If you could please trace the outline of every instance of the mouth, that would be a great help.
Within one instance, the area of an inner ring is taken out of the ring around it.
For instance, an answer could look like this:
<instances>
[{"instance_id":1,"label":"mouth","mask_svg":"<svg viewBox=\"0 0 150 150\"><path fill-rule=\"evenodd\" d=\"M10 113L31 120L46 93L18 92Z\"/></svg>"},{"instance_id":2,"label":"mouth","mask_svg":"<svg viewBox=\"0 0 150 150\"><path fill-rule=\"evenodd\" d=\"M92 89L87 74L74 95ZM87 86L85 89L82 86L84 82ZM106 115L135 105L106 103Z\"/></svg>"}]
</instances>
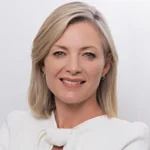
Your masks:
<instances>
[{"instance_id":1,"label":"mouth","mask_svg":"<svg viewBox=\"0 0 150 150\"><path fill-rule=\"evenodd\" d=\"M60 81L65 85L71 87L77 87L85 83L87 81L80 79L72 79L64 78L60 78Z\"/></svg>"}]
</instances>

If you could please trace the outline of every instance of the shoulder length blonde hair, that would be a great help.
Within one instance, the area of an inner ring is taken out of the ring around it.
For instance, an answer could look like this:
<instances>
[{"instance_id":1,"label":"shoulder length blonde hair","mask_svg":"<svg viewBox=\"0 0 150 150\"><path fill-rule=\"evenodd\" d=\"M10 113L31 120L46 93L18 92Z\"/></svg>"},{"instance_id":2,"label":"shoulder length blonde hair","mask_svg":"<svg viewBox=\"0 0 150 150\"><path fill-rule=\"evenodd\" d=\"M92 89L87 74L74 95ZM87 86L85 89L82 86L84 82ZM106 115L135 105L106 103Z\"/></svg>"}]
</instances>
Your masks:
<instances>
[{"instance_id":1,"label":"shoulder length blonde hair","mask_svg":"<svg viewBox=\"0 0 150 150\"><path fill-rule=\"evenodd\" d=\"M51 113L55 108L54 94L48 89L45 79L43 75L42 68L44 64L44 59L45 59L54 43L59 39L69 25L78 22L87 21L91 23L96 26L99 31L101 39L105 57L111 54L111 67L104 80L101 81L97 90L97 100L103 112L109 117L117 117L117 105L116 86L117 64L117 55L113 40L110 33L109 29L103 17L99 11L94 7L89 5L82 2L72 2L63 5L54 10L51 14L45 21L41 27L35 38L33 42L32 53L31 55L32 59L32 65L31 78L28 96L29 105L34 116L41 118L48 118L51 114Z\"/></svg>"}]
</instances>

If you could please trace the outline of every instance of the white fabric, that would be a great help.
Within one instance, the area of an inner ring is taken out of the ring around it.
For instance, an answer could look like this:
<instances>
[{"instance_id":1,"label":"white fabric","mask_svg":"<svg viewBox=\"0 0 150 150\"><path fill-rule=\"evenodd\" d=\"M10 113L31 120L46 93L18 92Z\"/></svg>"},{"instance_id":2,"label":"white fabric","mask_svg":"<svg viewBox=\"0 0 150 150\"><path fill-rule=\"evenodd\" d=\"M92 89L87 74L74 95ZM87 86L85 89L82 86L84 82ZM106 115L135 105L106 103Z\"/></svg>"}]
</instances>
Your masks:
<instances>
[{"instance_id":1,"label":"white fabric","mask_svg":"<svg viewBox=\"0 0 150 150\"><path fill-rule=\"evenodd\" d=\"M63 150L92 150L90 149L97 150L149 150L149 129L145 123L139 122L131 123L127 121L122 120L115 118L108 119L106 115L101 116L88 120L72 129L57 129L54 115L53 113L49 119L40 119L33 117L31 113L27 112L16 111L9 114L7 120L4 124L0 131L0 150L51 150L54 144L59 146L64 145Z\"/></svg>"},{"instance_id":2,"label":"white fabric","mask_svg":"<svg viewBox=\"0 0 150 150\"><path fill-rule=\"evenodd\" d=\"M58 147L63 146L67 143L67 142L70 136L71 132L71 130L67 129L50 129L48 130L44 130L44 135L45 133L44 138L44 140L50 145L60 146Z\"/></svg>"}]
</instances>

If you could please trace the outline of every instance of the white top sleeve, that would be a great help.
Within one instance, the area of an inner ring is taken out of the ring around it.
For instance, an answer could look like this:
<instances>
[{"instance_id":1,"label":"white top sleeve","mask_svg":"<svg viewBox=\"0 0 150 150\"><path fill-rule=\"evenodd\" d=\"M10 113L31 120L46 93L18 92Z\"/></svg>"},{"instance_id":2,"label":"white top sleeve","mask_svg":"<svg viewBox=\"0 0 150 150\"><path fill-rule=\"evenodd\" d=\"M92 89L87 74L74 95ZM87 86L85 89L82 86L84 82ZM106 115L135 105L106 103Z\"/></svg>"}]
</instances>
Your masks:
<instances>
[{"instance_id":1,"label":"white top sleeve","mask_svg":"<svg viewBox=\"0 0 150 150\"><path fill-rule=\"evenodd\" d=\"M114 139L117 139L117 141L112 139L112 142L111 140L107 141L107 137L112 136L107 133L106 134L105 136L103 133L103 138L100 138L100 132L99 134L90 132L86 134L85 134L81 137L77 143L76 149L74 150L89 150L94 149L92 150L106 149L108 150L112 148L113 146L113 149L124 150L150 150L150 146L149 148L150 142L150 137L149 130L148 126L142 123L143 124L140 123L136 124L135 123L134 130L132 127L133 132L129 132L129 130L125 131L128 133L124 136L123 133L121 138L121 136L117 136L117 132L115 135L114 133ZM106 141L105 139L106 137Z\"/></svg>"},{"instance_id":2,"label":"white top sleeve","mask_svg":"<svg viewBox=\"0 0 150 150\"><path fill-rule=\"evenodd\" d=\"M145 124L143 124L143 128L140 129L142 130L140 130L138 135L131 141L127 144L123 150L150 150L150 134L148 126Z\"/></svg>"},{"instance_id":3,"label":"white top sleeve","mask_svg":"<svg viewBox=\"0 0 150 150\"><path fill-rule=\"evenodd\" d=\"M5 122L0 130L0 150L8 150L9 146L9 131L8 127L7 122Z\"/></svg>"},{"instance_id":4,"label":"white top sleeve","mask_svg":"<svg viewBox=\"0 0 150 150\"><path fill-rule=\"evenodd\" d=\"M131 143L125 148L122 150L149 150L148 145L148 140L144 139L138 139L136 140Z\"/></svg>"}]
</instances>

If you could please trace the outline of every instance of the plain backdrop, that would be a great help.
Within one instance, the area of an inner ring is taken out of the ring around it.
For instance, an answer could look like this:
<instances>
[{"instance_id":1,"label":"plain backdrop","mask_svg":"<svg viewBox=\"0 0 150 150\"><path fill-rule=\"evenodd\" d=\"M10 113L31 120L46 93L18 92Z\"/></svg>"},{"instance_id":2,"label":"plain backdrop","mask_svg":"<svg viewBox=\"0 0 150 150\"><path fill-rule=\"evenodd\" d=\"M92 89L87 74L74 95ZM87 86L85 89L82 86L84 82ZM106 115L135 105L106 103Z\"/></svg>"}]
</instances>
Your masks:
<instances>
[{"instance_id":1,"label":"plain backdrop","mask_svg":"<svg viewBox=\"0 0 150 150\"><path fill-rule=\"evenodd\" d=\"M118 95L119 117L130 121L143 121L150 126L150 54L150 0L80 0L86 2L87 2L97 7L105 17L110 27L118 52L119 57L118 76ZM45 19L50 13L53 10L58 6L72 0L12 0L0 0L0 127L6 118L8 113L14 110L24 110L28 109L27 94L30 76L31 64L30 54L31 52L32 42L38 30Z\"/></svg>"}]
</instances>

